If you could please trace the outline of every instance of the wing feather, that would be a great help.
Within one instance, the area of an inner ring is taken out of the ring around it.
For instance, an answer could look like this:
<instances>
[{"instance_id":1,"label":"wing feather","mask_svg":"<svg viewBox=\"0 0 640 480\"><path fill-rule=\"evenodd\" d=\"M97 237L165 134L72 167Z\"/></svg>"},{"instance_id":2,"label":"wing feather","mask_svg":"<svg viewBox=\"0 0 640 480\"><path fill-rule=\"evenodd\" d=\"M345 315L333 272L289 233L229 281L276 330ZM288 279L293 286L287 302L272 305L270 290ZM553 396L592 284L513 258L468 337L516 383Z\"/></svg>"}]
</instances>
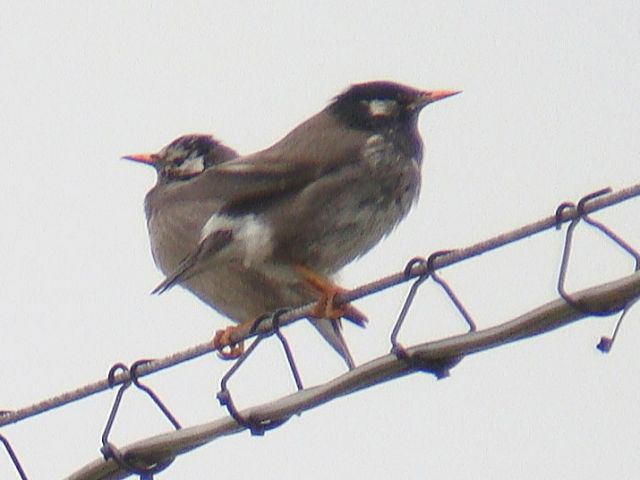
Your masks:
<instances>
[{"instance_id":1,"label":"wing feather","mask_svg":"<svg viewBox=\"0 0 640 480\"><path fill-rule=\"evenodd\" d=\"M235 205L257 204L266 199L273 199L299 191L322 176L358 161L362 148L368 138L367 133L353 129L346 129L330 113L322 112L302 124L277 143L265 150L233 159L208 169L181 189L176 189L176 194L185 199L200 200L214 195L231 208Z\"/></svg>"},{"instance_id":2,"label":"wing feather","mask_svg":"<svg viewBox=\"0 0 640 480\"><path fill-rule=\"evenodd\" d=\"M233 239L233 234L231 230L219 230L204 238L199 244L195 251L183 259L175 270L175 271L168 275L163 282L158 285L152 292L154 294L161 294L177 284L185 281L197 272L202 263L206 262L210 257L215 255L230 243Z\"/></svg>"}]
</instances>

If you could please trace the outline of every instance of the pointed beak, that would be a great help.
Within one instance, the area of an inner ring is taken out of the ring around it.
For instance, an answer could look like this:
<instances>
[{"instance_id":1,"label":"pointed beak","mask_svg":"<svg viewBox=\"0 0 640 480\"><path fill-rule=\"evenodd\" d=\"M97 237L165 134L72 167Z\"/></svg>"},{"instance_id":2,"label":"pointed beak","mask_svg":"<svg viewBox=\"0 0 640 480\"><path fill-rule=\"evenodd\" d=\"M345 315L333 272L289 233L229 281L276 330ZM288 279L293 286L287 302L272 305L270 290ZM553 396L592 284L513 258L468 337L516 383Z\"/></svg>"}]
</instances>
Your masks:
<instances>
[{"instance_id":1,"label":"pointed beak","mask_svg":"<svg viewBox=\"0 0 640 480\"><path fill-rule=\"evenodd\" d=\"M462 93L462 91L450 90L436 90L432 91L427 91L421 92L416 103L421 107L423 107L429 104L443 99L449 97Z\"/></svg>"},{"instance_id":2,"label":"pointed beak","mask_svg":"<svg viewBox=\"0 0 640 480\"><path fill-rule=\"evenodd\" d=\"M149 154L143 153L145 154L133 154L124 156L121 158L128 160L149 165L154 166L156 162L156 156L153 154Z\"/></svg>"}]
</instances>

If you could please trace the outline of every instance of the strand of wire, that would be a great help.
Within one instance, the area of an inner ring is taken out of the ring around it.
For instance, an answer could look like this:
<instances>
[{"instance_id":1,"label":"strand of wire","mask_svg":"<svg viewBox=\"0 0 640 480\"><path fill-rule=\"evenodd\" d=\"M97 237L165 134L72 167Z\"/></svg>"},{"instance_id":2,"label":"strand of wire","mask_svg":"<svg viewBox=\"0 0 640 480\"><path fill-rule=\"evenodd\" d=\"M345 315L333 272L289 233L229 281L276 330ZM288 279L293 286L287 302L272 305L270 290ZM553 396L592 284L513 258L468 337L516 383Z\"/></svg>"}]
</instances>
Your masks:
<instances>
[{"instance_id":1,"label":"strand of wire","mask_svg":"<svg viewBox=\"0 0 640 480\"><path fill-rule=\"evenodd\" d=\"M411 287L390 335L391 352L411 370L432 373L438 378L443 378L449 375L450 369L463 359L462 355L426 360L418 356L412 355L398 341L398 335L400 331L419 288L428 278L432 278L444 291L451 302L466 322L470 333L477 330L476 324L450 285L436 273L434 264L437 259L452 252L448 250L433 252L427 259L419 257L411 259L404 268L404 275L409 278L414 268L421 267L423 271ZM606 310L590 308L577 301L566 292L564 286L573 236L573 231L583 218L634 258L636 273L638 269L640 255L625 241L602 223L589 218L583 209L587 202L610 192L608 188L584 196L576 206L568 201L558 206L555 213L556 225L559 230L562 212L569 208L575 208L578 215L570 224L565 237L557 286L558 293L569 306L581 313L592 316L606 316L623 308L623 318L633 301ZM230 416L240 426L250 430L252 435L263 435L266 431L279 427L288 421L289 417L277 419L261 419L245 416L237 410L227 383L263 340L271 335L276 334L282 345L298 390L302 390L303 386L295 361L287 342L280 328L280 317L288 312L285 308L273 314L273 332L260 334L251 345L221 379L221 388L217 395L220 404L226 408ZM145 478L152 478L153 474L166 468L173 461L173 457L160 463L146 464L142 469L134 464L134 459L127 459L106 439L111 428L124 391L132 382L126 382L120 388L102 437L102 450L105 460L113 458L120 468ZM173 418L166 408L149 388L140 384L135 373L138 366L149 362L143 359L132 366L130 373L134 384L148 393L179 430L180 426ZM125 370L123 364L117 364L110 370L108 378L113 385L113 376L118 369ZM267 320L269 316L262 316L255 321L251 327L252 332L257 330L260 324Z\"/></svg>"},{"instance_id":2,"label":"strand of wire","mask_svg":"<svg viewBox=\"0 0 640 480\"><path fill-rule=\"evenodd\" d=\"M559 224L572 221L580 216L575 207L563 208L560 214L551 216L468 247L454 250L435 259L433 263L433 269L439 269L482 254L508 244L555 227ZM11 424L109 389L110 385L107 380L101 380L96 382L45 400L24 408L12 411L0 418L0 427ZM418 264L408 274L403 271L366 284L336 297L337 303L355 300L411 280L426 273L426 266ZM153 361L140 367L138 373L140 377L174 366L212 352L214 348L209 341L162 359ZM640 195L640 183L627 188L595 198L582 204L584 214L588 214L625 201ZM272 321L265 321L254 331L239 331L237 335L231 335L230 343L236 343L262 333L273 331ZM312 304L292 310L279 318L281 327L310 315ZM130 379L128 372L121 372L114 377L115 384L122 384Z\"/></svg>"},{"instance_id":3,"label":"strand of wire","mask_svg":"<svg viewBox=\"0 0 640 480\"><path fill-rule=\"evenodd\" d=\"M305 389L276 400L238 412L243 418L258 419L262 422L276 423L335 399L420 370L438 374L446 367L450 368L466 356L491 349L548 332L589 316L588 314L575 309L560 298L499 325L420 344L406 348L408 355L430 369L416 368L393 354L388 354L370 361L324 384ZM185 453L224 436L244 431L247 427L241 425L233 418L228 416L205 424L185 428L179 432L158 435L121 448L124 453L141 461L147 459L156 461L164 455L173 456ZM613 310L640 298L640 272L635 272L627 277L573 293L573 298L586 306L607 306ZM70 476L66 480L94 480L122 478L118 473L126 474L114 461L95 460Z\"/></svg>"},{"instance_id":4,"label":"strand of wire","mask_svg":"<svg viewBox=\"0 0 640 480\"><path fill-rule=\"evenodd\" d=\"M109 371L107 378L111 386L115 386L114 381L117 371L128 372L130 380L122 384L118 390L105 427L101 437L102 446L100 450L105 460L113 459L121 469L138 476L144 480L151 480L155 474L164 470L174 461L173 457L150 463L137 461L137 459L122 453L108 438L114 423L125 392L133 384L140 390L147 394L170 422L176 430L182 429L181 425L153 390L140 382L137 372L141 366L152 361L147 359L135 361L130 368L121 363L114 364Z\"/></svg>"},{"instance_id":5,"label":"strand of wire","mask_svg":"<svg viewBox=\"0 0 640 480\"><path fill-rule=\"evenodd\" d=\"M21 480L28 480L26 473L19 460L17 455L11 445L8 439L4 436L0 434L0 443L3 443L4 448L13 464L15 469L19 476ZM4 413L5 412L0 412L0 415Z\"/></svg>"},{"instance_id":6,"label":"strand of wire","mask_svg":"<svg viewBox=\"0 0 640 480\"><path fill-rule=\"evenodd\" d=\"M476 332L476 324L448 283L436 273L435 261L450 254L451 250L436 251L426 259L417 257L409 261L403 271L404 278L410 279L416 270L421 271L409 292L390 335L391 353L411 371L422 371L435 374L439 379L449 375L449 370L463 359L463 355L447 356L428 360L407 351L397 340L398 335L419 288L430 276L444 290L450 300L466 322L470 333ZM110 387L116 386L116 375L118 371L129 376L120 386L102 436L102 452L105 461L113 460L119 468L131 474L139 475L141 479L152 480L155 474L167 468L175 460L172 455L157 461L146 461L135 456L124 454L107 439L109 435L125 391L133 384L148 395L177 429L182 427L153 390L139 382L138 369L152 360L138 360L129 368L119 362L110 369L107 380ZM623 313L614 330L614 338L619 328L620 322L636 299L632 299L614 308L599 309L586 306L566 292L564 286L574 231L581 219L597 229L633 257L635 261L634 271L639 271L640 255L624 240L601 222L591 219L586 212L587 203L611 192L608 188L584 196L576 205L567 201L558 206L554 215L556 229L561 227L563 212L575 208L576 216L571 221L566 233L557 285L558 293L568 306L582 314L592 316L606 316L622 309ZM227 409L230 416L239 426L249 429L253 435L262 435L268 430L282 426L290 417L275 419L260 419L240 413L235 406L228 388L228 382L261 341L273 334L280 340L299 392L304 388L290 348L280 329L281 318L289 312L285 309L275 313L270 317L262 316L250 326L250 333L257 333L257 337L250 347L223 377L217 398ZM4 444L22 477L23 471L8 442L2 438ZM258 327L270 320L272 328L266 332L260 332Z\"/></svg>"},{"instance_id":7,"label":"strand of wire","mask_svg":"<svg viewBox=\"0 0 640 480\"><path fill-rule=\"evenodd\" d=\"M587 309L573 298L565 289L565 282L569 264L569 260L573 239L573 233L578 224L582 220L603 234L633 258L635 264L634 271L638 271L640 267L640 254L626 241L603 223L590 217L584 209L587 202L612 192L610 188L605 188L582 197L576 206L571 202L564 202L556 208L556 228L561 230L561 222L562 212L567 209L575 208L577 215L570 223L566 233L557 284L557 291L564 300L573 307L594 316L606 316L614 314L621 310L622 312L615 325L611 336L602 336L597 346L599 350L605 353L610 351L617 336L623 320L635 301L631 301L615 310L603 309Z\"/></svg>"}]
</instances>

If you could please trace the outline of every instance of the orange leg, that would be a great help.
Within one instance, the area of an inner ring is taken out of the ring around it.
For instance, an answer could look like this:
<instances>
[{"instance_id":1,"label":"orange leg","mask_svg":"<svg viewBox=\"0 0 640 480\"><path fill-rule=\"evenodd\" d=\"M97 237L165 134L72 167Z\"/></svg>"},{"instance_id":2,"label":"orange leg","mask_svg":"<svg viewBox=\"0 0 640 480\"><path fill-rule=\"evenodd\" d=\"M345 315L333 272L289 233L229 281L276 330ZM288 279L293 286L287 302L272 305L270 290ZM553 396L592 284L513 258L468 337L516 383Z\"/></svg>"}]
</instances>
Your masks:
<instances>
[{"instance_id":1,"label":"orange leg","mask_svg":"<svg viewBox=\"0 0 640 480\"><path fill-rule=\"evenodd\" d=\"M301 265L296 265L296 270L301 274L308 285L320 293L320 297L313 310L312 315L316 318L327 318L335 320L344 318L358 325L363 326L367 323L368 319L363 313L348 303L345 303L338 306L334 304L335 297L348 291L336 285L328 279Z\"/></svg>"},{"instance_id":2,"label":"orange leg","mask_svg":"<svg viewBox=\"0 0 640 480\"><path fill-rule=\"evenodd\" d=\"M231 335L240 328L238 326L230 326L225 329L216 331L213 340L213 345L218 351L218 356L224 360L234 360L241 356L244 351L244 342L233 344L231 341Z\"/></svg>"}]
</instances>

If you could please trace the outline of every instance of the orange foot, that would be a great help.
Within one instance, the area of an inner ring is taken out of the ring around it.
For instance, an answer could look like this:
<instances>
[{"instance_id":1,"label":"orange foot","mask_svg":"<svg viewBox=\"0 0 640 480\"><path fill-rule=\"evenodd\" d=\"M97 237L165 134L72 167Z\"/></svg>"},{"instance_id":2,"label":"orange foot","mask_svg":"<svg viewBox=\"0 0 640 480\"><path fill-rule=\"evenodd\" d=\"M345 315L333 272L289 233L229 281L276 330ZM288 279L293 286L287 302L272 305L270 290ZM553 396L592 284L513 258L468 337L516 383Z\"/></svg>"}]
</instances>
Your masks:
<instances>
[{"instance_id":1,"label":"orange foot","mask_svg":"<svg viewBox=\"0 0 640 480\"><path fill-rule=\"evenodd\" d=\"M348 303L345 303L338 306L334 304L335 297L348 291L336 285L328 279L301 265L296 265L296 270L301 273L306 283L320 293L320 297L313 310L312 316L316 318L327 318L337 320L344 318L360 326L364 326L368 321L367 317L360 311Z\"/></svg>"},{"instance_id":2,"label":"orange foot","mask_svg":"<svg viewBox=\"0 0 640 480\"><path fill-rule=\"evenodd\" d=\"M213 340L213 345L218 351L218 356L224 360L233 360L239 358L244 351L244 342L237 343L233 344L231 341L231 335L240 328L237 326L230 326L225 329L216 331Z\"/></svg>"}]
</instances>

